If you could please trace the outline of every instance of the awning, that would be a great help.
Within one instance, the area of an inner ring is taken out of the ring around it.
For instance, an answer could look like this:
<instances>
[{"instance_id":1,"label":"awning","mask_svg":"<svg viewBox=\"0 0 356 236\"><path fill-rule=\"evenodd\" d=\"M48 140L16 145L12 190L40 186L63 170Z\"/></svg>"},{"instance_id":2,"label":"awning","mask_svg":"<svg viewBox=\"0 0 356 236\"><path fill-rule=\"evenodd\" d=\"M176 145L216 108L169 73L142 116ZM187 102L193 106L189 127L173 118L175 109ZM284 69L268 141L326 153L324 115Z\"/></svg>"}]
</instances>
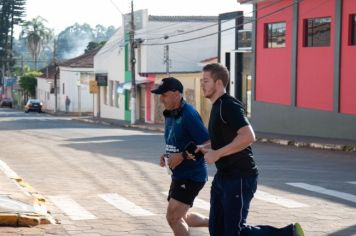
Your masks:
<instances>
[{"instance_id":1,"label":"awning","mask_svg":"<svg viewBox=\"0 0 356 236\"><path fill-rule=\"evenodd\" d=\"M132 85L131 81L127 81L129 82L126 82L118 84L116 91L117 93L122 94L126 91L124 90L131 90L132 86ZM146 79L142 79L134 81L136 82L136 86L147 83L153 83L154 81Z\"/></svg>"}]
</instances>

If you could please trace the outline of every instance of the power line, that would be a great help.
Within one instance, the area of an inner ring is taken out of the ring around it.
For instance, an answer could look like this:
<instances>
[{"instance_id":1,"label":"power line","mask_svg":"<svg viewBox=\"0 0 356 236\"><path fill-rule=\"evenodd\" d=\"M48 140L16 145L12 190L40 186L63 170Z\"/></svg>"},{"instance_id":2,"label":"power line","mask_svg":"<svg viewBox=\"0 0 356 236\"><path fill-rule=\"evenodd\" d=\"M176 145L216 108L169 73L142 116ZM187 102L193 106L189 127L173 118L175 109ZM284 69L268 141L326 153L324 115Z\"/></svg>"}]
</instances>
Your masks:
<instances>
[{"instance_id":1,"label":"power line","mask_svg":"<svg viewBox=\"0 0 356 236\"><path fill-rule=\"evenodd\" d=\"M271 12L271 13L261 16L255 19L253 19L247 22L242 23L226 29L212 33L196 37L183 40L175 41L171 42L159 43L155 43L147 44L143 43L142 45L151 46L164 45L171 44L175 44L190 41L199 39L215 35L215 34L227 31L233 29L235 29L246 24L251 23L271 15L275 14L284 10L304 0L296 0L295 2L279 9Z\"/></svg>"},{"instance_id":2,"label":"power line","mask_svg":"<svg viewBox=\"0 0 356 236\"><path fill-rule=\"evenodd\" d=\"M112 1L114 0L110 0L110 1L115 8L117 10L118 10L119 13L123 16L124 15L117 5L117 4Z\"/></svg>"},{"instance_id":3,"label":"power line","mask_svg":"<svg viewBox=\"0 0 356 236\"><path fill-rule=\"evenodd\" d=\"M189 31L186 31L181 33L170 35L165 35L165 37L175 37L177 36L186 34L195 32L208 28L218 25L220 23L215 23L201 28ZM272 2L272 3L265 6L259 9L258 10L259 11L267 8L272 6L277 3L283 1L281 0L276 0ZM227 20L226 20L221 23L225 23L229 21L239 19L245 17L242 15L238 15L240 16ZM153 40L162 39L162 37L157 37L155 38L148 38L144 40ZM257 11L257 9L250 12L246 15L254 13Z\"/></svg>"},{"instance_id":4,"label":"power line","mask_svg":"<svg viewBox=\"0 0 356 236\"><path fill-rule=\"evenodd\" d=\"M178 41L162 43L143 43L140 45L149 46L155 46L173 44L185 42L203 38L215 35L215 34L227 31L233 29L237 28L243 25L254 22L265 17L275 14L288 8L304 0L297 0L291 4L262 16L261 16L257 18L241 24L236 25L233 27L229 28L216 32L205 35ZM119 47L123 47L127 45L128 44L128 40L122 39L121 41L120 39L120 44L115 44L101 52L97 55L100 55L108 51L113 50ZM261 10L265 9L279 2L281 2L281 0L277 0L261 8L255 10L249 13L254 13ZM239 16L229 20L223 21L225 22L243 17L244 16ZM214 26L218 24L219 23L216 23L209 26L207 26L202 28L206 28ZM195 31L188 31L190 32L185 32L185 34L187 33L194 32ZM142 39L145 40L154 40L152 39ZM177 34L176 33L175 37L181 34ZM161 38L156 38L159 39L163 39ZM169 36L169 37L173 37L173 36ZM123 42L125 44L121 44Z\"/></svg>"}]
</instances>

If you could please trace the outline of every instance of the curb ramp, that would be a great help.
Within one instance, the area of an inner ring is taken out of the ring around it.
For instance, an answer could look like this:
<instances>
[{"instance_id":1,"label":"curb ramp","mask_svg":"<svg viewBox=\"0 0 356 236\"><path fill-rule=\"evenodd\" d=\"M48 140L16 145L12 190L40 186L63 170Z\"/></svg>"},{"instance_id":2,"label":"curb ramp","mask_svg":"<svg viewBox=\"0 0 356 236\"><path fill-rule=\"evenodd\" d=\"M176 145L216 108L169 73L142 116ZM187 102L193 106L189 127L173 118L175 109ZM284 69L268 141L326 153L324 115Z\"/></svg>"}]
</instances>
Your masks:
<instances>
[{"instance_id":1,"label":"curb ramp","mask_svg":"<svg viewBox=\"0 0 356 236\"><path fill-rule=\"evenodd\" d=\"M18 227L22 226L31 227L43 224L57 224L59 222L53 218L47 210L46 203L46 199L33 188L12 170L8 167L6 163L0 160L0 183L4 188L0 193L0 226L11 226Z\"/></svg>"},{"instance_id":2,"label":"curb ramp","mask_svg":"<svg viewBox=\"0 0 356 236\"><path fill-rule=\"evenodd\" d=\"M0 213L0 226L5 226L26 227L31 227L36 226L42 224L52 224L52 223L48 218L48 217L42 215L31 213L26 214L20 213L17 214L13 213L7 213L9 214L4 213Z\"/></svg>"}]
</instances>

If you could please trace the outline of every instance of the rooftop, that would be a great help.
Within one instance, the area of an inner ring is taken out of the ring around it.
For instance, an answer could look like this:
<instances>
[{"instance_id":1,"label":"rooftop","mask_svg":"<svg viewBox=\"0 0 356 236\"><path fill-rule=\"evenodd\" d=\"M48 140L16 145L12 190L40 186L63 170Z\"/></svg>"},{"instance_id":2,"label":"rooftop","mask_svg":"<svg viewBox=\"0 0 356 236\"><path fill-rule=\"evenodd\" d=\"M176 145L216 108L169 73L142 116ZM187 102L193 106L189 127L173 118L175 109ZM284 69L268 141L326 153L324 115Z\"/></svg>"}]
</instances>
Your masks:
<instances>
[{"instance_id":1,"label":"rooftop","mask_svg":"<svg viewBox=\"0 0 356 236\"><path fill-rule=\"evenodd\" d=\"M202 21L206 22L208 21L215 22L219 19L218 18L217 16L157 16L149 15L149 21L160 21L179 22L198 22Z\"/></svg>"},{"instance_id":2,"label":"rooftop","mask_svg":"<svg viewBox=\"0 0 356 236\"><path fill-rule=\"evenodd\" d=\"M89 51L89 52L79 56L65 61L59 64L59 66L65 67L78 68L93 68L94 66L94 57L96 54L100 49L100 47Z\"/></svg>"}]
</instances>

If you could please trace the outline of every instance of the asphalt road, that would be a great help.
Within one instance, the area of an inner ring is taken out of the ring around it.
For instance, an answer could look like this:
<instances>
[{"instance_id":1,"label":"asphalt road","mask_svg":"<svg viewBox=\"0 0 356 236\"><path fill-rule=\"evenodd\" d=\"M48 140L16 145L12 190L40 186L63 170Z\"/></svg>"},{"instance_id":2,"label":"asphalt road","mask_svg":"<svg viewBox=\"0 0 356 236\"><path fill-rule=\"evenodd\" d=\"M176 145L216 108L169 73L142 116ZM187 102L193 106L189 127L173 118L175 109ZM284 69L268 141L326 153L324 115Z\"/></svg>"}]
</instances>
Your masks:
<instances>
[{"instance_id":1,"label":"asphalt road","mask_svg":"<svg viewBox=\"0 0 356 236\"><path fill-rule=\"evenodd\" d=\"M164 169L158 166L158 158L164 148L162 133L119 128L75 121L68 117L56 117L45 114L25 113L4 108L0 110L0 159L45 197L52 215L62 223L57 225L43 225L32 228L0 228L0 235L145 235L156 236L172 234L165 220L165 210L166 206L165 193L168 189L170 180ZM268 224L280 227L293 222L300 222L304 228L307 235L324 235L345 236L356 235L356 154L258 143L253 146L256 160L260 169L259 188L251 207L248 224ZM202 191L192 210L208 215L210 183L216 170L212 165L209 169L209 181ZM191 230L191 235L208 235L208 230L204 228Z\"/></svg>"}]
</instances>

